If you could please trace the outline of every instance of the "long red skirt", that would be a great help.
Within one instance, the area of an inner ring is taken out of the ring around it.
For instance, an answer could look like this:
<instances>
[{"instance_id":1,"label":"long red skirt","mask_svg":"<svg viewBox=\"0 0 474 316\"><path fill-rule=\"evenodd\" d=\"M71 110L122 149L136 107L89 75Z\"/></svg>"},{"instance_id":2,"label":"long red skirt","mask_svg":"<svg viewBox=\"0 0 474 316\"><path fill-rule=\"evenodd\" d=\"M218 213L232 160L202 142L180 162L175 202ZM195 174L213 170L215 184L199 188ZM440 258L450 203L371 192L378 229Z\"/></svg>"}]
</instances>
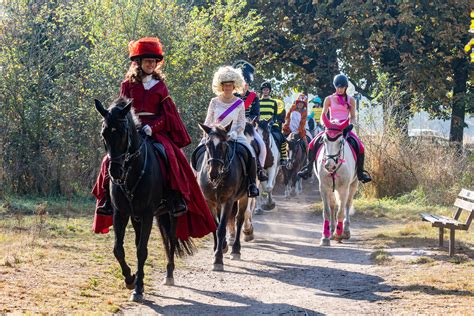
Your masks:
<instances>
[{"instance_id":1,"label":"long red skirt","mask_svg":"<svg viewBox=\"0 0 474 316\"><path fill-rule=\"evenodd\" d=\"M177 237L182 240L187 240L189 237L198 238L202 237L216 230L216 225L200 188L198 184L191 168L182 150L173 143L166 135L156 133L152 136L159 142L162 143L165 148L171 170L167 173L169 182L168 184L172 190L177 190L181 192L188 208L188 212L178 218L177 227ZM109 160L107 156L103 159L100 172L94 187L92 193L97 199L98 203L106 196L110 180L108 173L108 166ZM95 214L93 229L95 233L108 233L109 228L112 224L112 216L104 216Z\"/></svg>"}]
</instances>

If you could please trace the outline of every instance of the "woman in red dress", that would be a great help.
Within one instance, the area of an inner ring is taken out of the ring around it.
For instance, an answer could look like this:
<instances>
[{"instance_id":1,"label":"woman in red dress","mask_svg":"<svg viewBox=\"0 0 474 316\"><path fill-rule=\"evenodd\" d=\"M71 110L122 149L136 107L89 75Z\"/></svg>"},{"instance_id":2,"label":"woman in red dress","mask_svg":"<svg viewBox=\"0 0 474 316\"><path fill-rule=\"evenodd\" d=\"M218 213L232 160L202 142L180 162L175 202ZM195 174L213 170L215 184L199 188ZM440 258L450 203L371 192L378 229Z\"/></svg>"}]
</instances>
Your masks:
<instances>
[{"instance_id":1,"label":"woman in red dress","mask_svg":"<svg viewBox=\"0 0 474 316\"><path fill-rule=\"evenodd\" d=\"M216 230L215 223L195 178L192 170L184 154L181 149L191 143L190 137L170 96L160 69L163 62L163 52L161 44L158 38L148 37L129 43L130 58L132 63L121 85L120 95L134 100L132 106L142 125L142 131L164 146L168 160L170 170L166 172L171 194L167 197L170 201L172 216L178 216L177 237L184 240L190 237L202 237ZM109 193L109 178L108 171L109 159L107 155L102 162L101 170L92 193L97 197L96 211L93 230L97 233L107 233L112 222L111 218L113 213Z\"/></svg>"}]
</instances>

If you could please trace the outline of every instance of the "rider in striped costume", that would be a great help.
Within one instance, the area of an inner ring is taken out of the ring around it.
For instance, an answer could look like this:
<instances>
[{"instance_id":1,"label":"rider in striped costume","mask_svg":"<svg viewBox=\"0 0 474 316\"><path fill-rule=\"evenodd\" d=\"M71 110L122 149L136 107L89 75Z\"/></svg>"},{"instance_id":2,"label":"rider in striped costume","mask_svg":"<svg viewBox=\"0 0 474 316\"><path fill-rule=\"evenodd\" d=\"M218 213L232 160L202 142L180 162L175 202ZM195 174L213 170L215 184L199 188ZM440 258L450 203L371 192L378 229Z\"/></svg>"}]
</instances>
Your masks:
<instances>
[{"instance_id":1,"label":"rider in striped costume","mask_svg":"<svg viewBox=\"0 0 474 316\"><path fill-rule=\"evenodd\" d=\"M281 155L280 163L283 165L287 158L286 145L286 139L282 133L281 134L281 129L278 123L278 105L276 100L270 98L271 88L271 82L263 82L260 88L261 92L260 105L260 120L272 120L272 128L271 132L276 142L280 147L280 151Z\"/></svg>"}]
</instances>

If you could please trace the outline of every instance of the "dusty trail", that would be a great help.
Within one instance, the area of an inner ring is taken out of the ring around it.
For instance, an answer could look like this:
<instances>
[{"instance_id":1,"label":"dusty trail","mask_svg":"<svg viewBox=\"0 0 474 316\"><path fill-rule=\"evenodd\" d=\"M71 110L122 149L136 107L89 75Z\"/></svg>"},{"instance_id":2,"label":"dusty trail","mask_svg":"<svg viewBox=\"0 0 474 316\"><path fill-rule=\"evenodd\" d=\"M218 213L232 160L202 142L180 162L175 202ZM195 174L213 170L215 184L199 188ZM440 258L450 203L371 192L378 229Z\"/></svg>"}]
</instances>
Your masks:
<instances>
[{"instance_id":1,"label":"dusty trail","mask_svg":"<svg viewBox=\"0 0 474 316\"><path fill-rule=\"evenodd\" d=\"M225 257L225 272L211 272L213 256L212 241L187 261L189 268L176 270L175 275L176 286L172 287L161 285L162 275L157 275L152 288L146 288L146 300L143 305L134 305L129 309L124 310L124 314L207 315L254 315L258 314L283 315L354 314L391 314L388 294L394 290L380 277L380 267L372 265L369 257L373 249L364 246L363 237L364 228L357 222L352 223L352 239L342 244L332 242L331 247L320 247L318 242L321 236L322 218L311 210L311 204L318 200L319 196L314 191L312 196L301 196L285 202L282 196L276 196L277 208L260 216L254 216L255 240L249 243L242 242L242 261L233 261Z\"/></svg>"}]
</instances>

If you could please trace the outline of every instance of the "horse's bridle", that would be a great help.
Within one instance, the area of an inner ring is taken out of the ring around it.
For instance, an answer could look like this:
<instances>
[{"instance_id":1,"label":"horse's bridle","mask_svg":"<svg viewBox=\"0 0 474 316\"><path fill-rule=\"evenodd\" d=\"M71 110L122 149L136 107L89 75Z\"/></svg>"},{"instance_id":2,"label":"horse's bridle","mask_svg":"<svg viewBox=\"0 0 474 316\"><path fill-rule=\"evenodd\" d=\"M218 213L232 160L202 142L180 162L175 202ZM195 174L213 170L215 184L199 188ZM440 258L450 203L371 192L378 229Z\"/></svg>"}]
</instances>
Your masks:
<instances>
[{"instance_id":1,"label":"horse's bridle","mask_svg":"<svg viewBox=\"0 0 474 316\"><path fill-rule=\"evenodd\" d=\"M206 147L206 151L210 157L207 161L208 166L209 164L210 166L211 162L215 161L223 166L222 171L218 172L218 177L214 180L209 179L214 186L216 188L223 180L225 175L227 175L230 170L230 166L234 158L236 149L236 144L233 144L232 149L232 154L230 158L228 158L228 154L230 146L229 141L224 141L227 147L227 150L225 150L224 159L217 158L213 157L207 146ZM209 135L210 136L214 135L219 136L215 133L210 132Z\"/></svg>"},{"instance_id":2,"label":"horse's bridle","mask_svg":"<svg viewBox=\"0 0 474 316\"><path fill-rule=\"evenodd\" d=\"M342 158L344 155L344 146L345 138L343 138L339 145L339 149L337 153L332 155L330 155L326 154L327 150L326 143L324 140L324 148L325 148L323 160L323 164L328 160L333 160L336 166L337 166L336 169L330 174L335 174L340 167L342 163ZM326 133L324 134L325 140L331 141L332 142L336 141L339 137L343 136L343 135L342 131L341 134L340 134L335 137L331 137ZM329 130L337 130L335 129L326 129Z\"/></svg>"},{"instance_id":3,"label":"horse's bridle","mask_svg":"<svg viewBox=\"0 0 474 316\"><path fill-rule=\"evenodd\" d=\"M128 189L126 185L129 173L131 169L131 165L130 164L125 172L124 172L126 164L128 164L141 154L141 150L144 145L145 141L142 139L140 146L138 146L137 150L130 154L131 140L131 135L128 123L128 118L122 119L117 119L117 121L125 123L125 130L127 134L128 141L127 142L127 146L125 150L122 154L112 157L108 153L110 164L118 164L122 171L122 177L118 179L113 178L110 174L110 179L112 183L119 186L124 192L129 200L133 200L134 193L145 171L147 162L146 163L148 151L145 145L145 162L142 169L139 177L132 189ZM105 139L103 139L106 148Z\"/></svg>"},{"instance_id":4,"label":"horse's bridle","mask_svg":"<svg viewBox=\"0 0 474 316\"><path fill-rule=\"evenodd\" d=\"M301 148L300 143L302 141L304 141L303 138L298 138L300 139L295 140L295 151L294 149L295 154L292 155L291 158L289 156L288 159L287 165L292 166L295 160L296 160L295 155L296 157L296 152L299 145ZM292 141L287 141L288 144ZM289 150L290 148L290 146L288 145ZM290 154L290 149L289 151Z\"/></svg>"}]
</instances>

